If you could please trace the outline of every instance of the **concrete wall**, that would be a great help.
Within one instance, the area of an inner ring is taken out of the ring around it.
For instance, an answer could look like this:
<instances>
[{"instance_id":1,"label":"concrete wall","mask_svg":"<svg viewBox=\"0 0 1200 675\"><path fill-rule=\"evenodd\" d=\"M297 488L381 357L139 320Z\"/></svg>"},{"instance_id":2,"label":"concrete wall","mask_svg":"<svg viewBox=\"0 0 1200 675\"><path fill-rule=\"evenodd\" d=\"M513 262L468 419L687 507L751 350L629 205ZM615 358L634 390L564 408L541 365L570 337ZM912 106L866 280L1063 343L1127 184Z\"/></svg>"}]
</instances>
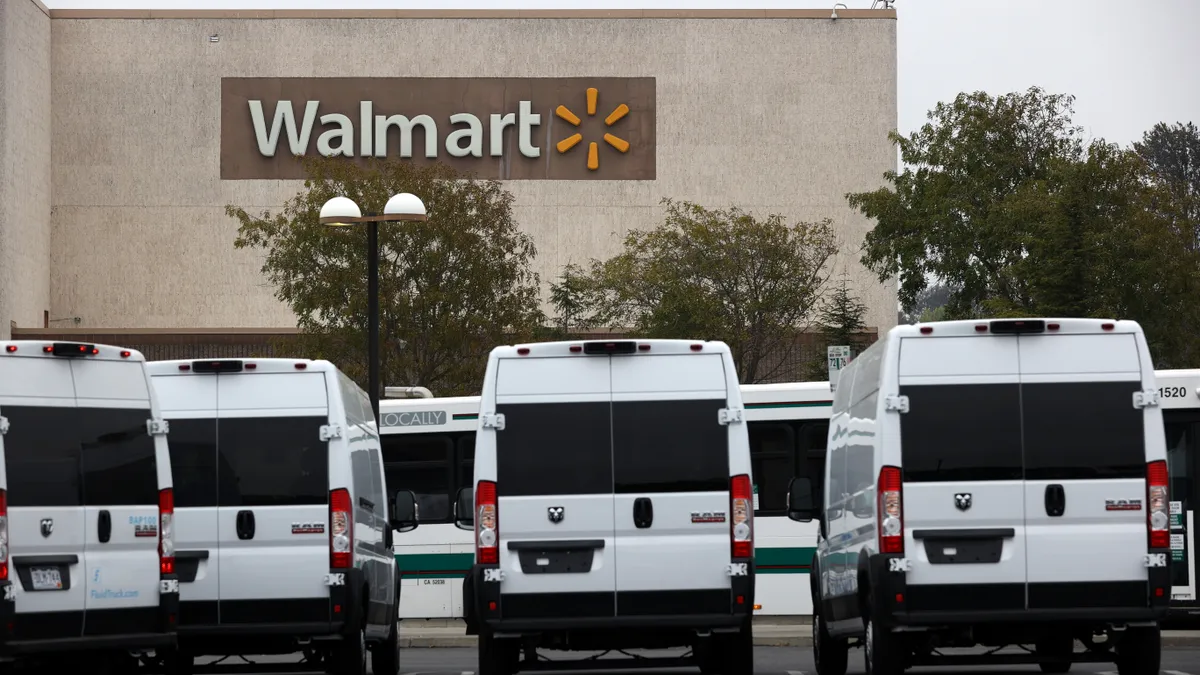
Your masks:
<instances>
[{"instance_id":1,"label":"concrete wall","mask_svg":"<svg viewBox=\"0 0 1200 675\"><path fill-rule=\"evenodd\" d=\"M237 225L222 212L228 202L253 210L275 209L302 187L299 181L219 180L220 77L440 76L444 77L651 76L657 78L657 181L516 181L506 184L516 197L516 218L539 247L538 270L547 282L567 263L614 254L627 229L653 226L661 217L661 196L807 219L834 218L846 254L838 265L846 265L870 309L868 324L885 329L895 324L895 285L881 285L859 268L855 251L871 224L845 206L845 192L877 188L897 158L885 135L896 126L896 27L894 19L816 19L272 19L186 18L53 20L53 182L54 190L52 310L56 316L80 316L82 327L291 326L295 321L260 273L260 256L232 248Z\"/></svg>"},{"instance_id":2,"label":"concrete wall","mask_svg":"<svg viewBox=\"0 0 1200 675\"><path fill-rule=\"evenodd\" d=\"M32 0L0 0L0 340L9 337L11 321L26 327L43 326L43 311L50 308L51 126L51 20L45 8Z\"/></svg>"}]
</instances>

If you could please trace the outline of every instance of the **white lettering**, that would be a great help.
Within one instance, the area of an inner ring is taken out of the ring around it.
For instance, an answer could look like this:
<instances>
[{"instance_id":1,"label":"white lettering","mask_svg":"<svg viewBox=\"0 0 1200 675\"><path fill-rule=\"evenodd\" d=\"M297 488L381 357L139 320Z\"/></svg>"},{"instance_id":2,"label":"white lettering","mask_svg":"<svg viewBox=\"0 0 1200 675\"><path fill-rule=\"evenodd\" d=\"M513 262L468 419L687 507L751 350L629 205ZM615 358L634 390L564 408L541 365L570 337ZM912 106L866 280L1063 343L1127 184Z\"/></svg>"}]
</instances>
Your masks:
<instances>
[{"instance_id":1,"label":"white lettering","mask_svg":"<svg viewBox=\"0 0 1200 675\"><path fill-rule=\"evenodd\" d=\"M494 157L498 157L502 156L504 143L503 132L506 127L516 124L516 116L513 112L502 115L496 114L490 114L490 155Z\"/></svg>"},{"instance_id":2,"label":"white lettering","mask_svg":"<svg viewBox=\"0 0 1200 675\"><path fill-rule=\"evenodd\" d=\"M373 101L361 101L360 106L361 146L360 151L360 156L367 157L373 155L373 134L372 136L373 105Z\"/></svg>"},{"instance_id":3,"label":"white lettering","mask_svg":"<svg viewBox=\"0 0 1200 675\"><path fill-rule=\"evenodd\" d=\"M375 157L387 157L387 133L390 127L394 125L400 129L401 135L401 149L400 156L406 158L412 158L412 130L418 124L423 126L425 139L425 157L430 158L437 158L437 126L432 117L422 114L409 119L406 115L395 115L387 117L380 115L375 116Z\"/></svg>"},{"instance_id":4,"label":"white lettering","mask_svg":"<svg viewBox=\"0 0 1200 675\"><path fill-rule=\"evenodd\" d=\"M540 149L532 144L531 139L531 127L540 125L540 114L536 114L532 113L532 106L530 101L521 100L519 104L519 117L520 121L519 130L519 148L522 155L532 158L536 158L540 156Z\"/></svg>"},{"instance_id":5,"label":"white lettering","mask_svg":"<svg viewBox=\"0 0 1200 675\"><path fill-rule=\"evenodd\" d=\"M298 133L291 101L278 101L269 134L266 127L261 100L249 100L249 105L256 139L259 151L264 156L271 157L275 155L281 127L286 127L290 149L293 155L302 155L307 149L311 132L317 113L319 101L307 101L305 108L304 120Z\"/></svg>"},{"instance_id":6,"label":"white lettering","mask_svg":"<svg viewBox=\"0 0 1200 675\"><path fill-rule=\"evenodd\" d=\"M339 128L326 131L319 136L317 144L318 153L327 157L339 154L349 157L353 156L354 140L354 130L352 122L347 116L340 114L328 114L321 116L320 121L324 125L336 123ZM330 142L335 139L339 140L337 147L333 147Z\"/></svg>"},{"instance_id":7,"label":"white lettering","mask_svg":"<svg viewBox=\"0 0 1200 675\"><path fill-rule=\"evenodd\" d=\"M466 123L469 128L456 130L449 134L446 140L446 150L452 157L465 157L469 155L476 157L482 157L483 127L479 118L472 114L466 113L451 114L450 120L452 124ZM469 138L469 144L465 148L459 143L462 138Z\"/></svg>"}]
</instances>

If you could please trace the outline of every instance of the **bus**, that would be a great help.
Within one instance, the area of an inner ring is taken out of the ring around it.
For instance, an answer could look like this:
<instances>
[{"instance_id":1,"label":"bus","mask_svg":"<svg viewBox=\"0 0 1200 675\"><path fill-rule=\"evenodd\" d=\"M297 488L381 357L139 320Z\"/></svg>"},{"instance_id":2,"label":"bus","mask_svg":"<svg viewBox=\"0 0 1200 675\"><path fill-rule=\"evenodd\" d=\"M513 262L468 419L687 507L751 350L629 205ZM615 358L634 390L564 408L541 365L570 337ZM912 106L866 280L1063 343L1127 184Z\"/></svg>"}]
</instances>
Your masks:
<instances>
[{"instance_id":1,"label":"bus","mask_svg":"<svg viewBox=\"0 0 1200 675\"><path fill-rule=\"evenodd\" d=\"M447 398L387 399L380 402L381 441L389 490L410 489L417 495L422 527L396 539L395 554L402 578L401 619L462 617L462 579L473 562L472 533L457 529L452 522L452 503L459 488L472 486L474 443L479 397ZM742 386L753 464L755 509L757 582L755 612L759 615L811 615L812 607L807 575L816 543L816 524L788 521L785 511L788 482L792 476L809 475L821 484L832 397L827 381ZM1200 497L1200 369L1156 371L1167 441L1171 486L1172 620L1190 625L1200 621L1200 602L1197 598L1195 523Z\"/></svg>"},{"instance_id":2,"label":"bus","mask_svg":"<svg viewBox=\"0 0 1200 675\"><path fill-rule=\"evenodd\" d=\"M462 579L474 560L472 534L454 527L451 508L458 490L473 484L474 441L480 397L385 399L380 402L381 440L388 490L409 489L416 493L421 527L397 539L394 551L401 574L401 619L462 617ZM790 478L796 475L821 476L832 398L827 382L808 382L741 386L751 447L754 484L757 584L755 612L764 615L808 615L812 609L806 578L816 543L817 525L797 523L786 519L786 499Z\"/></svg>"}]
</instances>

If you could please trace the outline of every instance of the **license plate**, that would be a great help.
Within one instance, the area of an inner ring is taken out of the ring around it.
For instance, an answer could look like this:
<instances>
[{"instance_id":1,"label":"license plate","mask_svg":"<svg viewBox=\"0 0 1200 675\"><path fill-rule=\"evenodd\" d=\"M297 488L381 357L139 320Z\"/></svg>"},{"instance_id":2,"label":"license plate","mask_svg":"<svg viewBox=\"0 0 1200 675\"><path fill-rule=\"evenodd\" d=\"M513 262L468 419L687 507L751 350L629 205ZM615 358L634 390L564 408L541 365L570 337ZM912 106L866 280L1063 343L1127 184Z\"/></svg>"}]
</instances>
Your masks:
<instances>
[{"instance_id":1,"label":"license plate","mask_svg":"<svg viewBox=\"0 0 1200 675\"><path fill-rule=\"evenodd\" d=\"M63 587L60 569L56 567L31 567L31 577L33 590L61 590Z\"/></svg>"}]
</instances>

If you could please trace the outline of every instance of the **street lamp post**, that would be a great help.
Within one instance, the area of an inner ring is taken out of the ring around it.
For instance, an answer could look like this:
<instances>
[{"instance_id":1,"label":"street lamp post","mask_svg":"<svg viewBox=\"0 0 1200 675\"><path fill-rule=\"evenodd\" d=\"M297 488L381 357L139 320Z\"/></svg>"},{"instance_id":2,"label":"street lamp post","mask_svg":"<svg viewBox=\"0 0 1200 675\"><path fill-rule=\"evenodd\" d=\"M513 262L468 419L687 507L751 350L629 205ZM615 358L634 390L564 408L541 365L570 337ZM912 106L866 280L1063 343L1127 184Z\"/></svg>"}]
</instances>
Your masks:
<instances>
[{"instance_id":1,"label":"street lamp post","mask_svg":"<svg viewBox=\"0 0 1200 675\"><path fill-rule=\"evenodd\" d=\"M425 206L418 196L407 193L401 193L390 197L381 213L370 213L363 215L358 205L349 198L339 196L328 200L321 208L319 216L321 224L337 227L347 227L359 223L366 223L368 230L368 365L369 395L375 421L379 426L380 370L379 343L379 254L378 231L379 223L404 221L411 222L428 220Z\"/></svg>"}]
</instances>

